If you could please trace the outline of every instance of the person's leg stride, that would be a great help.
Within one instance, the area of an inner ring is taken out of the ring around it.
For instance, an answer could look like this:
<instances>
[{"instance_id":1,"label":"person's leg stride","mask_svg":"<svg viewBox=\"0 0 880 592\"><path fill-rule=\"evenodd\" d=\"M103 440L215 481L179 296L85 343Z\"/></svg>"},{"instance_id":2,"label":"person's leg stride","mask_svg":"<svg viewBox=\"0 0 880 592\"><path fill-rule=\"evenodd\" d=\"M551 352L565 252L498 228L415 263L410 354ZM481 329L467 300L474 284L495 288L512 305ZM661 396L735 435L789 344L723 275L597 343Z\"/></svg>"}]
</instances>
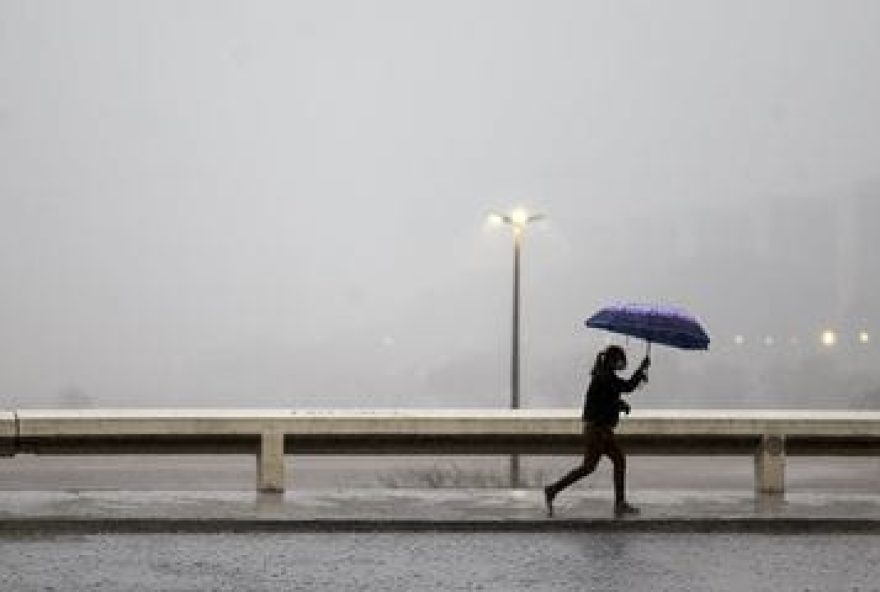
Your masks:
<instances>
[{"instance_id":1,"label":"person's leg stride","mask_svg":"<svg viewBox=\"0 0 880 592\"><path fill-rule=\"evenodd\" d=\"M552 517L554 512L553 507L553 502L557 494L582 478L592 473L595 469L604 451L601 440L598 436L598 431L586 427L584 431L585 439L585 452L583 462L579 466L572 470L556 482L544 487L544 491L545 503L548 517Z\"/></svg>"},{"instance_id":2,"label":"person's leg stride","mask_svg":"<svg viewBox=\"0 0 880 592\"><path fill-rule=\"evenodd\" d=\"M613 434L609 434L605 447L605 451L612 462L613 466L614 483L615 505L615 514L618 516L639 514L639 509L626 502L625 484L626 464L625 456L623 452L616 443Z\"/></svg>"}]
</instances>

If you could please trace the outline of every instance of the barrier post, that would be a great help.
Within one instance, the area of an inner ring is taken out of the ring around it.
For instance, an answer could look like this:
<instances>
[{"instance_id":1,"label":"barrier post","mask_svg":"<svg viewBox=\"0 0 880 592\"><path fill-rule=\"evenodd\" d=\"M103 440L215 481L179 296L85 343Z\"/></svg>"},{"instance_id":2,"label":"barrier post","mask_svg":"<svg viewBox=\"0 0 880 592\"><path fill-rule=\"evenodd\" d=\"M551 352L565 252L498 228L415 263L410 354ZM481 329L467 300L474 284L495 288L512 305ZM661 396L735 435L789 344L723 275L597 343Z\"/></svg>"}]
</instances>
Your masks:
<instances>
[{"instance_id":1,"label":"barrier post","mask_svg":"<svg viewBox=\"0 0 880 592\"><path fill-rule=\"evenodd\" d=\"M284 441L284 432L264 432L261 436L260 447L257 458L257 490L265 493L282 493L285 488Z\"/></svg>"},{"instance_id":2,"label":"barrier post","mask_svg":"<svg viewBox=\"0 0 880 592\"><path fill-rule=\"evenodd\" d=\"M764 434L755 453L755 483L756 493L767 495L779 495L784 494L785 476L785 438L781 435Z\"/></svg>"}]
</instances>

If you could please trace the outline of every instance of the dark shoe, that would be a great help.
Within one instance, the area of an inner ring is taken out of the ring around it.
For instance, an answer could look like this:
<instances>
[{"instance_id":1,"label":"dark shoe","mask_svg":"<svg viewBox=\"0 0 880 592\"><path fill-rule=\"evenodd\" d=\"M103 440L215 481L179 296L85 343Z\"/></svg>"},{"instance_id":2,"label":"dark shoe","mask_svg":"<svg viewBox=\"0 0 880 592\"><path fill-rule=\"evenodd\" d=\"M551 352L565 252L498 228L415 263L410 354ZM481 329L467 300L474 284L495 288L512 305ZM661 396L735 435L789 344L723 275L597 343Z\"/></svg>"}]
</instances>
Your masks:
<instances>
[{"instance_id":1,"label":"dark shoe","mask_svg":"<svg viewBox=\"0 0 880 592\"><path fill-rule=\"evenodd\" d=\"M553 517L554 513L553 506L553 501L556 495L553 491L550 486L544 486L544 495L547 514L547 517Z\"/></svg>"},{"instance_id":2,"label":"dark shoe","mask_svg":"<svg viewBox=\"0 0 880 592\"><path fill-rule=\"evenodd\" d=\"M625 502L620 502L615 504L614 512L616 517L622 517L628 515L632 516L640 514L640 510L636 507L629 504Z\"/></svg>"}]
</instances>

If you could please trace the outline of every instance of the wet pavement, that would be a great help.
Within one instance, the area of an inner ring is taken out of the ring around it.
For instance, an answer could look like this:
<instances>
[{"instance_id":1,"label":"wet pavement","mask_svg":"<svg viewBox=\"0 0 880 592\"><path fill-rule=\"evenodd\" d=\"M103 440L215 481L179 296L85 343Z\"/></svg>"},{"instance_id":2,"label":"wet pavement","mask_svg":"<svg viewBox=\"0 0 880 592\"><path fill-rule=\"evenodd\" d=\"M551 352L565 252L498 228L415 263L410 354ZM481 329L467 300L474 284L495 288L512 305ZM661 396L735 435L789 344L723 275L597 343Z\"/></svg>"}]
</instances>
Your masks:
<instances>
[{"instance_id":1,"label":"wet pavement","mask_svg":"<svg viewBox=\"0 0 880 592\"><path fill-rule=\"evenodd\" d=\"M549 532L477 533L273 533L53 535L0 536L0 589L19 592L83 590L180 591L259 591L319 590L400 592L445 590L522 591L642 590L687 592L730 591L740 592L819 591L869 592L879 590L876 567L880 561L880 535L852 534L693 534Z\"/></svg>"},{"instance_id":2,"label":"wet pavement","mask_svg":"<svg viewBox=\"0 0 880 592\"><path fill-rule=\"evenodd\" d=\"M76 457L20 457L0 461L0 531L145 532L348 531L476 531L623 530L713 532L750 532L857 531L880 532L880 462L876 459L819 460L791 458L785 497L754 497L751 458L634 458L628 475L629 500L643 509L641 515L617 521L613 518L610 465L603 462L595 474L562 493L556 500L556 517L547 520L540 484L565 472L574 460L569 458L523 459L534 486L515 490L490 485L503 477L506 459L457 459L440 464L431 459L395 458L295 458L289 467L288 491L284 494L258 494L253 491L255 464L251 457ZM425 482L445 475L447 487L426 487ZM465 485L467 481L482 483L479 487Z\"/></svg>"},{"instance_id":3,"label":"wet pavement","mask_svg":"<svg viewBox=\"0 0 880 592\"><path fill-rule=\"evenodd\" d=\"M784 497L759 497L739 491L637 491L630 498L642 510L640 515L618 520L613 515L610 491L566 491L557 498L555 518L546 517L540 489L455 489L451 490L370 488L351 490L311 490L272 494L226 491L195 492L131 491L0 491L0 531L151 532L206 532L279 530L304 531L482 531L623 530L705 532L880 532L880 495L860 494L796 493Z\"/></svg>"},{"instance_id":4,"label":"wet pavement","mask_svg":"<svg viewBox=\"0 0 880 592\"><path fill-rule=\"evenodd\" d=\"M212 461L208 459L159 460L77 459L8 459L0 473L0 590L33 591L68 590L380 590L384 592L419 590L674 590L678 591L879 590L875 571L880 559L880 482L877 462L793 463L786 497L756 497L751 489L751 463L724 459L690 462L656 459L634 465L629 499L643 510L639 516L618 520L613 517L609 467L557 497L555 518L546 518L541 488L400 487L437 473L394 464L358 472L352 461L314 463L321 471L309 471L299 459L291 478L300 487L279 495L253 493L253 459ZM551 476L564 470L570 461L563 459L540 463ZM456 468L451 474L473 476Z\"/></svg>"}]
</instances>

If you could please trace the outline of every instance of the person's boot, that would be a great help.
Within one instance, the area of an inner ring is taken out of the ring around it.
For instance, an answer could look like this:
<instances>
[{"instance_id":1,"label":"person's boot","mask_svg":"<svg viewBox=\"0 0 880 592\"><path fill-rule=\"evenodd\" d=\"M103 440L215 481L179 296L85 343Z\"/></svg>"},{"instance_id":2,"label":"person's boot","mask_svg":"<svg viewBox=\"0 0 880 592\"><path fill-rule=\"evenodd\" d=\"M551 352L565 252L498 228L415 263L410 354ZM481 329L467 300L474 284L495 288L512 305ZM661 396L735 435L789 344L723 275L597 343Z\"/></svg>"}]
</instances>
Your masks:
<instances>
[{"instance_id":1,"label":"person's boot","mask_svg":"<svg viewBox=\"0 0 880 592\"><path fill-rule=\"evenodd\" d=\"M621 517L629 515L632 516L637 515L641 512L637 507L633 506L628 503L624 501L620 501L615 503L614 513L616 517Z\"/></svg>"},{"instance_id":2,"label":"person's boot","mask_svg":"<svg viewBox=\"0 0 880 592\"><path fill-rule=\"evenodd\" d=\"M548 518L552 518L554 514L553 503L556 493L551 486L544 486L544 496L546 508L547 516Z\"/></svg>"}]
</instances>

